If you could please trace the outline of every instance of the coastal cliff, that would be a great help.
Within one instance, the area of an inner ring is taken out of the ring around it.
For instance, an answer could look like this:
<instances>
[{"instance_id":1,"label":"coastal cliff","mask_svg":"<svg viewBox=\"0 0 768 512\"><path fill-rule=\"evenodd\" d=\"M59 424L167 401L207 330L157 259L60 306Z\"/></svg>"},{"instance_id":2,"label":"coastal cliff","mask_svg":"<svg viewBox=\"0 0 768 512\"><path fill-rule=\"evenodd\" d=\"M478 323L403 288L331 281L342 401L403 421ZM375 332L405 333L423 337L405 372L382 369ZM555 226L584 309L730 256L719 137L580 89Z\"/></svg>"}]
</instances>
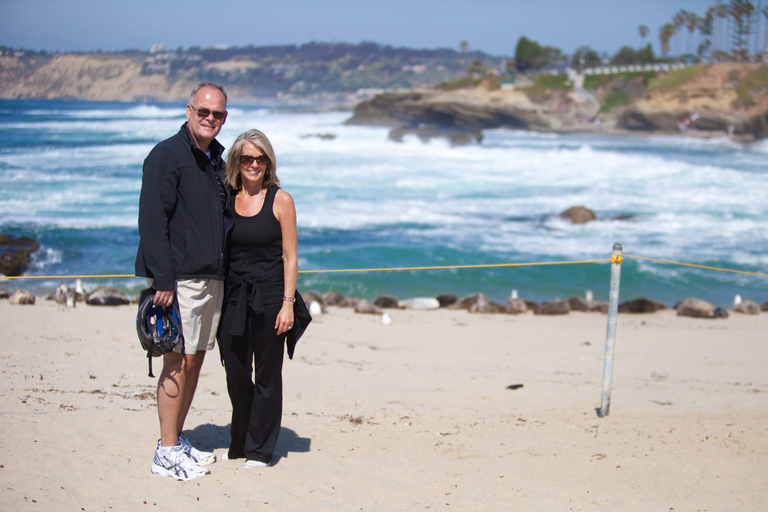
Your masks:
<instances>
[{"instance_id":1,"label":"coastal cliff","mask_svg":"<svg viewBox=\"0 0 768 512\"><path fill-rule=\"evenodd\" d=\"M73 99L97 101L185 101L197 81L178 77L172 79L162 74L143 74L144 56L136 56L112 54L62 54L51 57L20 58L15 56L0 56L0 97L8 99Z\"/></svg>"},{"instance_id":2,"label":"coastal cliff","mask_svg":"<svg viewBox=\"0 0 768 512\"><path fill-rule=\"evenodd\" d=\"M423 87L384 93L357 104L348 124L383 125L392 127L391 137L397 140L410 132L425 138L446 135L457 143L482 139L482 130L499 127L540 131L571 132L687 133L702 136L731 136L744 141L768 138L768 65L724 63L692 66L678 71L654 73L618 73L611 75L587 76L581 88L561 75L561 80L547 76L535 78L518 77L517 88L492 87L490 79L481 79L477 85L451 90L441 87ZM190 90L205 73L216 73L225 81L231 100L245 103L258 100L258 88L243 78L244 60L211 62L188 56L184 63L194 62L194 66L166 73L147 72L147 55L142 53L30 54L6 54L0 55L0 99L76 99L98 101L185 101ZM248 74L263 67L249 61ZM273 66L269 73L290 72ZM282 98L294 98L295 94L285 91ZM353 93L346 93L344 103L355 97ZM223 64L240 66L234 71Z\"/></svg>"},{"instance_id":3,"label":"coastal cliff","mask_svg":"<svg viewBox=\"0 0 768 512\"><path fill-rule=\"evenodd\" d=\"M746 141L768 137L768 82L763 75L768 75L768 66L752 64L715 64L695 66L677 72L653 74L641 73L626 73L594 79L583 88L565 86L560 88L526 87L490 90L486 82L472 88L453 91L434 89L421 89L398 93L381 94L370 100L358 104L348 124L384 125L393 127L396 131L473 130L504 128L559 132L624 132L687 133L702 136L717 136L728 135ZM610 105L616 96L622 99L620 105Z\"/></svg>"}]
</instances>

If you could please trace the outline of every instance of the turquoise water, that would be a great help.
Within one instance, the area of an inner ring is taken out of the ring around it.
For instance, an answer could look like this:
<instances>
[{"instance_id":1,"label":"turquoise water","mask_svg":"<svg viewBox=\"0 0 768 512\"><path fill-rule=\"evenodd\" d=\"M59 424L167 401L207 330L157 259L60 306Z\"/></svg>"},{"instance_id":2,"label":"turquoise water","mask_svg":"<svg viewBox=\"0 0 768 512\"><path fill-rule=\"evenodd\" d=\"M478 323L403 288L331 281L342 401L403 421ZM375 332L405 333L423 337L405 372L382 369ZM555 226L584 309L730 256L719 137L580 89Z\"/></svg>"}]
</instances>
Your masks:
<instances>
[{"instance_id":1,"label":"turquoise water","mask_svg":"<svg viewBox=\"0 0 768 512\"><path fill-rule=\"evenodd\" d=\"M294 196L298 214L300 266L302 270L462 265L607 259L615 242L621 243L627 254L768 274L768 142L743 147L723 138L577 136L501 130L486 131L482 145L452 148L442 141L423 142L407 138L402 144L387 140L387 128L343 126L350 113L277 113L264 106L234 106L218 140L227 147L244 129L261 128L271 139L278 155L278 173L284 188ZM0 232L37 239L43 246L34 256L26 274L63 277L3 282L0 286L31 288L42 296L72 275L132 274L138 237L136 225L142 161L154 144L176 132L184 120L184 105L0 100ZM565 298L592 290L597 299L607 299L610 272L607 263L450 270L300 274L299 288L372 298L388 292L404 298L450 292L459 296L480 291L501 302L514 290L533 301ZM735 294L761 302L768 300L768 278L627 259L622 268L621 298L649 297L671 304L693 295L727 307ZM570 225L557 215L574 204L594 209L599 220L585 225ZM85 288L108 283L135 295L144 283L138 278L85 278ZM310 135L335 134L333 141Z\"/></svg>"}]
</instances>

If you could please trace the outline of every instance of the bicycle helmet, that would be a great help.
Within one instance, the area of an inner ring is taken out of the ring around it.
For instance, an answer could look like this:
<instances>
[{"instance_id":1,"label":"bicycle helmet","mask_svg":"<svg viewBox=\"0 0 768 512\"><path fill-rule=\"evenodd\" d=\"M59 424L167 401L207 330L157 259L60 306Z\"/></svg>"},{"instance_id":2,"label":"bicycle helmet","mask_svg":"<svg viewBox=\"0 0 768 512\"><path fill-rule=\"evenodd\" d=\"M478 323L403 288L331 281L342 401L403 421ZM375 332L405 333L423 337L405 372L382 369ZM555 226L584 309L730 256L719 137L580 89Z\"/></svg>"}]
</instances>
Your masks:
<instances>
[{"instance_id":1,"label":"bicycle helmet","mask_svg":"<svg viewBox=\"0 0 768 512\"><path fill-rule=\"evenodd\" d=\"M180 341L183 348L183 336L179 310L176 300L170 307L159 306L154 304L154 290L149 289L142 293L142 297L137 316L137 333L142 347L146 351L149 362L149 376L154 377L152 370L152 358L172 351Z\"/></svg>"}]
</instances>

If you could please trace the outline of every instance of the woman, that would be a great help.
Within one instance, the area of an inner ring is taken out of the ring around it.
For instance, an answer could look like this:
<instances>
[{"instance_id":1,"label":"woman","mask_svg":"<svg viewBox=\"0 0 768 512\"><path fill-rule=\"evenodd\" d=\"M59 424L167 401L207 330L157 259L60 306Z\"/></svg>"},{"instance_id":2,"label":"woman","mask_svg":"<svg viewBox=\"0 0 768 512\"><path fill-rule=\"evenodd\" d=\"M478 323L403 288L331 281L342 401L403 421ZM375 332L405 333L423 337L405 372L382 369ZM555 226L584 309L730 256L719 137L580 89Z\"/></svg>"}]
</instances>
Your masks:
<instances>
[{"instance_id":1,"label":"woman","mask_svg":"<svg viewBox=\"0 0 768 512\"><path fill-rule=\"evenodd\" d=\"M228 276L226 282L226 300L222 313L219 336L219 344L227 378L228 391L232 403L231 444L225 459L246 458L245 467L268 466L271 462L281 425L282 405L282 369L284 345L288 339L288 353L291 358L296 341L311 320L304 304L296 290L297 276L297 235L295 207L291 196L280 188L276 172L276 158L271 144L266 136L258 130L250 130L237 137L227 156L226 171L228 184L235 190L232 196L233 224L228 233Z\"/></svg>"}]
</instances>

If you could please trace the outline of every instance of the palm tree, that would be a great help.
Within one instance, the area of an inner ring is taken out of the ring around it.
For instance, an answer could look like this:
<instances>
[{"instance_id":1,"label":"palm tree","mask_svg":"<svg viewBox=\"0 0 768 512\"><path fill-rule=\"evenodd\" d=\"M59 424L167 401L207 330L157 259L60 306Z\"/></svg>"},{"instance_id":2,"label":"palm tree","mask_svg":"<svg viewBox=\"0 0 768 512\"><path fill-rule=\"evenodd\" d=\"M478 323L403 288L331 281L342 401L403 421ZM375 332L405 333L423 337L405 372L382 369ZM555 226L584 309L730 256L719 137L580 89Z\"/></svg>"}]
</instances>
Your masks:
<instances>
[{"instance_id":1,"label":"palm tree","mask_svg":"<svg viewBox=\"0 0 768 512\"><path fill-rule=\"evenodd\" d=\"M689 32L689 53L693 53L693 34L695 30L703 25L704 20L697 15L693 12L686 12L685 26Z\"/></svg>"},{"instance_id":2,"label":"palm tree","mask_svg":"<svg viewBox=\"0 0 768 512\"><path fill-rule=\"evenodd\" d=\"M749 0L731 0L728 9L731 18L733 19L736 29L733 35L733 45L738 61L748 56L748 45L751 32L751 24L752 16L755 11L755 5Z\"/></svg>"},{"instance_id":3,"label":"palm tree","mask_svg":"<svg viewBox=\"0 0 768 512\"><path fill-rule=\"evenodd\" d=\"M684 9L682 9L673 16L672 22L674 29L673 35L678 33L679 29L684 25L687 18L688 12ZM679 41L678 44L678 53L682 55L682 48L683 42L681 38L675 38Z\"/></svg>"},{"instance_id":4,"label":"palm tree","mask_svg":"<svg viewBox=\"0 0 768 512\"><path fill-rule=\"evenodd\" d=\"M699 46L700 51L699 54L703 59L704 55L704 52L709 51L709 61L713 63L713 54L716 49L717 40L717 36L715 18L716 7L710 7L707 11L705 17L703 18L699 27L700 34L704 39L703 43Z\"/></svg>"},{"instance_id":5,"label":"palm tree","mask_svg":"<svg viewBox=\"0 0 768 512\"><path fill-rule=\"evenodd\" d=\"M467 54L469 47L469 43L465 40L464 40L460 42L460 47L462 54Z\"/></svg>"},{"instance_id":6,"label":"palm tree","mask_svg":"<svg viewBox=\"0 0 768 512\"><path fill-rule=\"evenodd\" d=\"M720 4L720 0L718 0L718 3L715 9L715 16L721 19L721 26L724 25L721 36L721 41L722 45L721 47L723 52L727 53L728 45L728 41L730 37L729 31L730 25L729 11L728 6L724 4Z\"/></svg>"},{"instance_id":7,"label":"palm tree","mask_svg":"<svg viewBox=\"0 0 768 512\"><path fill-rule=\"evenodd\" d=\"M661 27L659 36L661 45L662 54L666 56L669 52L670 46L670 38L674 35L675 31L674 27L671 23L667 23Z\"/></svg>"},{"instance_id":8,"label":"palm tree","mask_svg":"<svg viewBox=\"0 0 768 512\"><path fill-rule=\"evenodd\" d=\"M764 37L763 48L763 61L768 60L768 5L762 11L763 16L766 18L764 25L764 29L763 33Z\"/></svg>"},{"instance_id":9,"label":"palm tree","mask_svg":"<svg viewBox=\"0 0 768 512\"><path fill-rule=\"evenodd\" d=\"M645 42L645 39L649 31L648 27L645 25L640 25L638 29L639 31L639 33L643 39L643 42Z\"/></svg>"}]
</instances>

